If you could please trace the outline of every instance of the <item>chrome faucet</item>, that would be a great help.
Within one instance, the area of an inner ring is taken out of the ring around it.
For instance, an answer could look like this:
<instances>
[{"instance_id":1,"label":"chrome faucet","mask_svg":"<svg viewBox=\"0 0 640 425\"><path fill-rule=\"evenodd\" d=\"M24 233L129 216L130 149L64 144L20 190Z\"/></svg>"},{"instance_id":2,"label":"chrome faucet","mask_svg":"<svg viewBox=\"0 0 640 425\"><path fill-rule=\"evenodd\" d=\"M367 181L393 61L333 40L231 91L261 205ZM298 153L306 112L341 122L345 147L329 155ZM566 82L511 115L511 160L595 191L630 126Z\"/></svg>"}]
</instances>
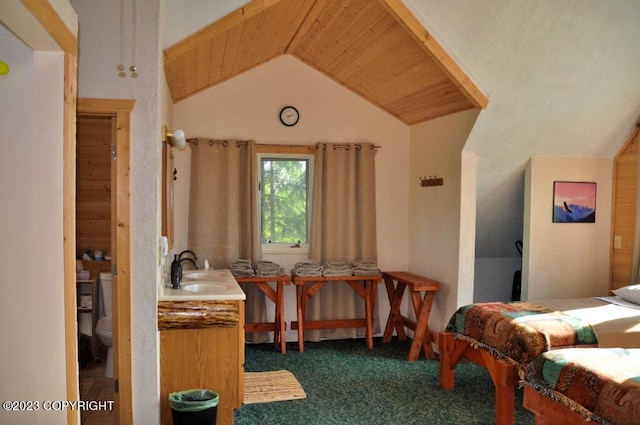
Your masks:
<instances>
[{"instance_id":1,"label":"chrome faucet","mask_svg":"<svg viewBox=\"0 0 640 425\"><path fill-rule=\"evenodd\" d=\"M180 289L180 284L182 277L182 263L186 261L192 263L195 269L198 269L197 265L195 261L197 258L193 251L186 250L174 256L174 259L171 264L171 270L170 275L172 287L174 289ZM186 257L182 259L182 255L187 253L192 254L193 258Z\"/></svg>"}]
</instances>

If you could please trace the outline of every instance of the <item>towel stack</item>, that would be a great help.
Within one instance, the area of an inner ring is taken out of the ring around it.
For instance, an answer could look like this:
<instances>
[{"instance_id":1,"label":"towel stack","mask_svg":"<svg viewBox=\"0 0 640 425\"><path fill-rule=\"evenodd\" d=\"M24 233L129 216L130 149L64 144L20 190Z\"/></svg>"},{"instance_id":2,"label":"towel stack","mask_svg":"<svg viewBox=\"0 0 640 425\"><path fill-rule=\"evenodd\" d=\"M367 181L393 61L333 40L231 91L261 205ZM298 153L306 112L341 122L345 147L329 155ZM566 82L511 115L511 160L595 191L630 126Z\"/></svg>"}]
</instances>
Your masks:
<instances>
[{"instance_id":1,"label":"towel stack","mask_svg":"<svg viewBox=\"0 0 640 425\"><path fill-rule=\"evenodd\" d=\"M265 277L279 277L284 275L284 268L276 263L269 261L258 261L256 269L256 276Z\"/></svg>"},{"instance_id":2,"label":"towel stack","mask_svg":"<svg viewBox=\"0 0 640 425\"><path fill-rule=\"evenodd\" d=\"M343 262L331 262L324 265L324 269L322 275L325 276L352 276L352 271L350 266Z\"/></svg>"},{"instance_id":3,"label":"towel stack","mask_svg":"<svg viewBox=\"0 0 640 425\"><path fill-rule=\"evenodd\" d=\"M250 261L246 259L240 259L230 265L229 269L233 276L236 277L242 278L255 276L255 273Z\"/></svg>"},{"instance_id":4,"label":"towel stack","mask_svg":"<svg viewBox=\"0 0 640 425\"><path fill-rule=\"evenodd\" d=\"M353 275L359 276L376 275L381 273L381 271L377 266L376 262L368 260L361 260L352 263L352 269Z\"/></svg>"},{"instance_id":5,"label":"towel stack","mask_svg":"<svg viewBox=\"0 0 640 425\"><path fill-rule=\"evenodd\" d=\"M310 260L296 263L295 268L291 272L292 275L301 276L322 276L323 272L323 267L319 264Z\"/></svg>"}]
</instances>

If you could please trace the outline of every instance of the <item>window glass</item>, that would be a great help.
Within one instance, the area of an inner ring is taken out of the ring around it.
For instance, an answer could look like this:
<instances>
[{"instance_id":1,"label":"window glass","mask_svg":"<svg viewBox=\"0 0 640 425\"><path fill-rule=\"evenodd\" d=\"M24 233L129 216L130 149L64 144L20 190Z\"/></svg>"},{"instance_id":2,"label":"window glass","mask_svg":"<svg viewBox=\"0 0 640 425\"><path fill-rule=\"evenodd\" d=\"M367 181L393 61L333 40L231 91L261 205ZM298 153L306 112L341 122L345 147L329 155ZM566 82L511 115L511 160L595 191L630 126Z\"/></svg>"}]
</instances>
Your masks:
<instances>
[{"instance_id":1,"label":"window glass","mask_svg":"<svg viewBox=\"0 0 640 425\"><path fill-rule=\"evenodd\" d=\"M271 155L259 157L260 175L259 193L261 244L286 244L290 246L298 244L307 244L308 240L309 209L310 193L310 179L312 163L312 156Z\"/></svg>"}]
</instances>

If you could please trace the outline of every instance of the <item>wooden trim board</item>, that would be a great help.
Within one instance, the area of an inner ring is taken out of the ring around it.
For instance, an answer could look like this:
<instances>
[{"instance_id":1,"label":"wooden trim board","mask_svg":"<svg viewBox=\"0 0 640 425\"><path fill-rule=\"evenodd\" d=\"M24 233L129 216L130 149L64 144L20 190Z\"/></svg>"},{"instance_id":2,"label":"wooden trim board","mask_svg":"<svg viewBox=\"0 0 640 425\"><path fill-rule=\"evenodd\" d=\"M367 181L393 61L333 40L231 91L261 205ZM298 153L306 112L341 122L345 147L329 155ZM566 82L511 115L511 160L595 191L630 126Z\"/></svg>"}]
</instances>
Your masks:
<instances>
[{"instance_id":1,"label":"wooden trim board","mask_svg":"<svg viewBox=\"0 0 640 425\"><path fill-rule=\"evenodd\" d=\"M132 406L131 327L130 234L130 141L131 113L135 104L135 100L105 99L78 99L77 114L90 115L107 115L113 117L113 138L117 151L117 159L112 162L112 189L111 210L112 260L116 267L112 288L113 292L114 319L113 320L114 356L113 360L114 378L118 380L118 392L114 394L116 424L132 424L133 418Z\"/></svg>"}]
</instances>

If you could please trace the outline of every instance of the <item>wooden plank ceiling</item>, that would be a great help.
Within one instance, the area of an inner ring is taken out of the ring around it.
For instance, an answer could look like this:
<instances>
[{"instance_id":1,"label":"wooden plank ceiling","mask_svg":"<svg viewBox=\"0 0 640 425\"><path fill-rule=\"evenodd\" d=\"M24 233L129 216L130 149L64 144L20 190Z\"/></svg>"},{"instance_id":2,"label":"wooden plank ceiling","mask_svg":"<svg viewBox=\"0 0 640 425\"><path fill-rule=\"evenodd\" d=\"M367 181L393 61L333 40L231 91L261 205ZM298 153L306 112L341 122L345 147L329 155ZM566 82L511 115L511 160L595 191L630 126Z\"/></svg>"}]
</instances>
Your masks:
<instances>
[{"instance_id":1,"label":"wooden plank ceiling","mask_svg":"<svg viewBox=\"0 0 640 425\"><path fill-rule=\"evenodd\" d=\"M176 102L229 79L283 54L291 54L409 125L468 109L486 107L488 100L400 0L255 0L164 51L165 71L172 98Z\"/></svg>"}]
</instances>

